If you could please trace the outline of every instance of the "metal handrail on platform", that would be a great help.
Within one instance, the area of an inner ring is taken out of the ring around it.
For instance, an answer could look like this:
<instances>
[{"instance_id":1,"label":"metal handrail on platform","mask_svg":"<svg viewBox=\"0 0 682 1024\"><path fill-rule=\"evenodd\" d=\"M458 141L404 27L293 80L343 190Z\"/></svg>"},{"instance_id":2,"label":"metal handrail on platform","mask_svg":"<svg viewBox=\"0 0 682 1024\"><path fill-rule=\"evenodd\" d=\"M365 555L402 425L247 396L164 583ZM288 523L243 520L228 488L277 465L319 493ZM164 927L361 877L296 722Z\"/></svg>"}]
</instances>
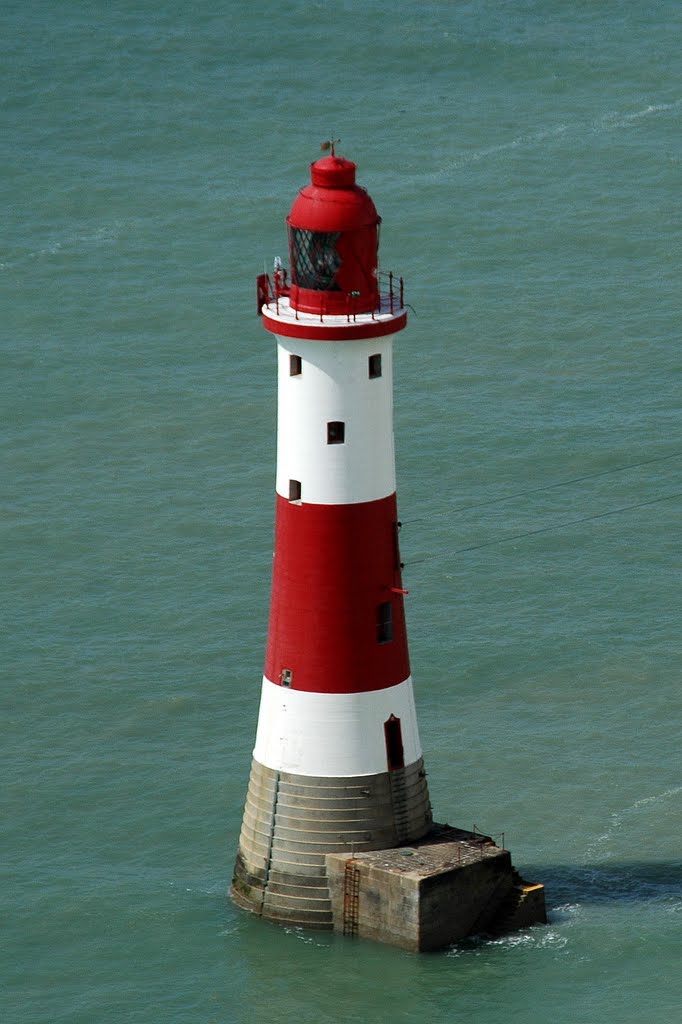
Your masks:
<instances>
[{"instance_id":1,"label":"metal handrail on platform","mask_svg":"<svg viewBox=\"0 0 682 1024\"><path fill-rule=\"evenodd\" d=\"M404 281L402 277L397 277L391 272L380 272L378 276L379 284L378 304L371 312L372 319L387 312L393 315L397 311L404 309ZM263 306L275 304L276 315L280 314L279 301L284 298L289 298L290 288L285 270L275 270L274 281L267 272L257 276L257 312L260 316ZM358 313L353 307L357 294L352 292L346 296L347 306L345 314L327 313L322 309L319 314L319 319L323 324L325 316L334 318L334 322L338 324L340 317L344 317L347 323L356 322ZM298 320L298 310L293 311Z\"/></svg>"},{"instance_id":2,"label":"metal handrail on platform","mask_svg":"<svg viewBox=\"0 0 682 1024\"><path fill-rule=\"evenodd\" d=\"M493 836L487 834L480 830L476 824L474 824L472 830L472 835L477 838L480 837L480 842L488 841L500 846L501 849L505 850L505 833L503 832ZM497 841L501 839L501 844Z\"/></svg>"}]
</instances>

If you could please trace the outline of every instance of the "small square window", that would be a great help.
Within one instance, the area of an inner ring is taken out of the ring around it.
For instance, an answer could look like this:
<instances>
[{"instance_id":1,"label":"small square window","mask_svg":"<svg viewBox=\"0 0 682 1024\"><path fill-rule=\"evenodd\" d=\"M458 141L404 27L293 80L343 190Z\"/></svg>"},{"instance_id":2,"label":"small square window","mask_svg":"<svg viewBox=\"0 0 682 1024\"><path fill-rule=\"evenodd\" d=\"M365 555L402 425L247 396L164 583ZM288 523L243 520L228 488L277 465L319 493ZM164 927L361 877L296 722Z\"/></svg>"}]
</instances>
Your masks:
<instances>
[{"instance_id":1,"label":"small square window","mask_svg":"<svg viewBox=\"0 0 682 1024\"><path fill-rule=\"evenodd\" d=\"M382 377L382 358L381 354L373 354L368 357L369 379Z\"/></svg>"},{"instance_id":2,"label":"small square window","mask_svg":"<svg viewBox=\"0 0 682 1024\"><path fill-rule=\"evenodd\" d=\"M289 367L289 372L291 376L301 375L302 371L302 359L300 355L290 354Z\"/></svg>"},{"instance_id":3,"label":"small square window","mask_svg":"<svg viewBox=\"0 0 682 1024\"><path fill-rule=\"evenodd\" d=\"M291 479L289 481L289 501L296 501L301 500L301 482L297 480Z\"/></svg>"},{"instance_id":4,"label":"small square window","mask_svg":"<svg viewBox=\"0 0 682 1024\"><path fill-rule=\"evenodd\" d=\"M377 609L377 643L381 644L390 643L393 639L393 628L392 603L389 601L380 604Z\"/></svg>"},{"instance_id":5,"label":"small square window","mask_svg":"<svg viewBox=\"0 0 682 1024\"><path fill-rule=\"evenodd\" d=\"M342 444L345 440L345 423L341 421L332 421L327 423L327 444Z\"/></svg>"}]
</instances>

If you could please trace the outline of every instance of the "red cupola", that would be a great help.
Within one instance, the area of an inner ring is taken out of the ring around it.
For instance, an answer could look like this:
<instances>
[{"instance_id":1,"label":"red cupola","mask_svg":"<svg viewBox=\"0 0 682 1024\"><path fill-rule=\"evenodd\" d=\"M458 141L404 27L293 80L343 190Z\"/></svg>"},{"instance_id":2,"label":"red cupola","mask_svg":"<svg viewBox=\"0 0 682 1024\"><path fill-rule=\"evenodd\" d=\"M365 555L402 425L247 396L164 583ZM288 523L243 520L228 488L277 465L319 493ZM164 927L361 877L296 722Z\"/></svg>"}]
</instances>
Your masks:
<instances>
[{"instance_id":1,"label":"red cupola","mask_svg":"<svg viewBox=\"0 0 682 1024\"><path fill-rule=\"evenodd\" d=\"M311 164L311 184L304 187L294 202L287 220L289 235L291 275L290 301L292 309L313 314L341 315L373 312L379 304L379 293L377 280L379 215L368 193L355 182L356 163L332 154Z\"/></svg>"}]
</instances>

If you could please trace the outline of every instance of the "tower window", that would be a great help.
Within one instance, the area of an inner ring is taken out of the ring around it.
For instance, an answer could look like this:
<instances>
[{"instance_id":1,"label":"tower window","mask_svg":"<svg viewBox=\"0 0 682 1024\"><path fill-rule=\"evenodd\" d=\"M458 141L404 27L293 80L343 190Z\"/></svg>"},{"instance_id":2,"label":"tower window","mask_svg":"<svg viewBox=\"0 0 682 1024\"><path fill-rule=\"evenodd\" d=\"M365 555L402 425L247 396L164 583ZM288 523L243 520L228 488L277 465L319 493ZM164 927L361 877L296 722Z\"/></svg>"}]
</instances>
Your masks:
<instances>
[{"instance_id":1,"label":"tower window","mask_svg":"<svg viewBox=\"0 0 682 1024\"><path fill-rule=\"evenodd\" d=\"M381 644L390 643L393 639L393 627L392 604L390 601L379 604L377 610L377 643Z\"/></svg>"},{"instance_id":2,"label":"tower window","mask_svg":"<svg viewBox=\"0 0 682 1024\"><path fill-rule=\"evenodd\" d=\"M369 377L370 379L377 378L382 376L382 358L381 354L373 354L368 357L368 365Z\"/></svg>"},{"instance_id":3,"label":"tower window","mask_svg":"<svg viewBox=\"0 0 682 1024\"><path fill-rule=\"evenodd\" d=\"M291 353L289 363L289 374L292 376L301 375L302 371L302 357Z\"/></svg>"},{"instance_id":4,"label":"tower window","mask_svg":"<svg viewBox=\"0 0 682 1024\"><path fill-rule=\"evenodd\" d=\"M345 423L341 421L331 421L327 423L327 444L343 444L345 440Z\"/></svg>"},{"instance_id":5,"label":"tower window","mask_svg":"<svg viewBox=\"0 0 682 1024\"><path fill-rule=\"evenodd\" d=\"M301 483L299 480L289 479L289 501L297 501L301 500Z\"/></svg>"}]
</instances>

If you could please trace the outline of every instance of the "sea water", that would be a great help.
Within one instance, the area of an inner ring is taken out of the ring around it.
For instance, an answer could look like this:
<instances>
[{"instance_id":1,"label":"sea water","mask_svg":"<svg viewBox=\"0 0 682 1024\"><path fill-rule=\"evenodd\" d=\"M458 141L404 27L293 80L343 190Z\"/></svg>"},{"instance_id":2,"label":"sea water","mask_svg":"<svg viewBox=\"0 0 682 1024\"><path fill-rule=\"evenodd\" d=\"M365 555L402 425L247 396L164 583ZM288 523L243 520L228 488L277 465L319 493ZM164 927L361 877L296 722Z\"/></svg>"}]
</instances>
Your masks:
<instances>
[{"instance_id":1,"label":"sea water","mask_svg":"<svg viewBox=\"0 0 682 1024\"><path fill-rule=\"evenodd\" d=\"M1 487L2 1020L12 1024L347 1022L587 1024L679 1021L682 1000L679 716L682 465L680 319L681 8L678 3L540 0L398 3L371 1L214 3L7 0L0 9L3 149L0 335ZM494 941L476 939L425 957L333 936L278 928L238 911L227 899L256 724L267 615L272 540L276 405L274 344L255 316L254 276L286 253L284 218L324 140L352 159L383 216L382 267L404 276L411 322L396 341L395 431L409 636L421 734L436 819L501 835L525 877L546 883L549 924Z\"/></svg>"}]
</instances>

